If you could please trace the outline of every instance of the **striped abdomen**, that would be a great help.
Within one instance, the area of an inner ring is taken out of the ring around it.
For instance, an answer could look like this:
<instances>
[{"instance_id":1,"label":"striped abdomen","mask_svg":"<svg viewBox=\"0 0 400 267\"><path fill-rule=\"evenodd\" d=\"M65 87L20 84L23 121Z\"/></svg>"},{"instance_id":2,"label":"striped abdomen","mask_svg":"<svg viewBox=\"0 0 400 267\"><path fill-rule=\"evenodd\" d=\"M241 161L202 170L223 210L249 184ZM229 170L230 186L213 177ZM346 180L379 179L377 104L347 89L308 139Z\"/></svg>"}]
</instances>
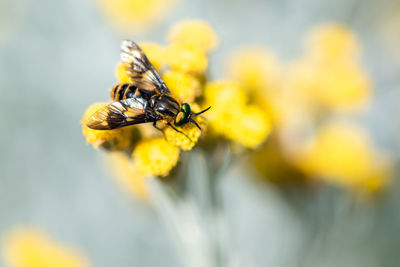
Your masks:
<instances>
[{"instance_id":1,"label":"striped abdomen","mask_svg":"<svg viewBox=\"0 0 400 267\"><path fill-rule=\"evenodd\" d=\"M137 88L135 85L127 83L123 83L125 84L117 84L111 88L110 93L111 98L115 101L119 101L125 99L132 98L135 94L137 90Z\"/></svg>"}]
</instances>

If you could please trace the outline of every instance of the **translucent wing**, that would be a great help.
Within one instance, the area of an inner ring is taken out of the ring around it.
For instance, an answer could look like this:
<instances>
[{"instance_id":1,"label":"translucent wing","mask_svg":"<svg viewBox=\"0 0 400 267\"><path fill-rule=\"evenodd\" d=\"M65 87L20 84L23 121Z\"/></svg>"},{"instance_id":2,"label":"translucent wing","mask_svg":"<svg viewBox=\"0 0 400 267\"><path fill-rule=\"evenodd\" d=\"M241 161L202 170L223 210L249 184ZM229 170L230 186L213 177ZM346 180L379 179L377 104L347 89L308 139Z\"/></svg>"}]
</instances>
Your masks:
<instances>
[{"instance_id":1,"label":"translucent wing","mask_svg":"<svg viewBox=\"0 0 400 267\"><path fill-rule=\"evenodd\" d=\"M140 47L134 42L129 40L126 40L121 43L121 60L129 66L128 73L134 85L141 89L161 93L170 93L169 89L168 89L163 81Z\"/></svg>"},{"instance_id":2,"label":"translucent wing","mask_svg":"<svg viewBox=\"0 0 400 267\"><path fill-rule=\"evenodd\" d=\"M87 127L97 130L109 130L119 128L130 125L153 121L145 112L145 104L138 99L131 98L125 100L113 102L97 111L90 117L86 123Z\"/></svg>"}]
</instances>

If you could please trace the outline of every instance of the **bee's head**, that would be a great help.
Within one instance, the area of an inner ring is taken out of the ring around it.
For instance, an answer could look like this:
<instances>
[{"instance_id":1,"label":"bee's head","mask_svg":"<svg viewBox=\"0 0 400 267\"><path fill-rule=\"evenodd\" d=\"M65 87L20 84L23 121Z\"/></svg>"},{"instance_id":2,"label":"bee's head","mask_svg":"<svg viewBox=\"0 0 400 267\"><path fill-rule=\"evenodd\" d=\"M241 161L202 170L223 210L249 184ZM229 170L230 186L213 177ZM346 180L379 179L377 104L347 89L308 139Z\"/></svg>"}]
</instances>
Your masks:
<instances>
[{"instance_id":1,"label":"bee's head","mask_svg":"<svg viewBox=\"0 0 400 267\"><path fill-rule=\"evenodd\" d=\"M191 109L189 104L187 103L183 103L181 107L180 111L176 116L174 121L174 125L177 126L181 126L185 124L190 121L191 122L195 124L199 129L201 129L199 125L190 117L195 116L202 114L212 107L209 107L206 109L197 113L191 113Z\"/></svg>"}]
</instances>

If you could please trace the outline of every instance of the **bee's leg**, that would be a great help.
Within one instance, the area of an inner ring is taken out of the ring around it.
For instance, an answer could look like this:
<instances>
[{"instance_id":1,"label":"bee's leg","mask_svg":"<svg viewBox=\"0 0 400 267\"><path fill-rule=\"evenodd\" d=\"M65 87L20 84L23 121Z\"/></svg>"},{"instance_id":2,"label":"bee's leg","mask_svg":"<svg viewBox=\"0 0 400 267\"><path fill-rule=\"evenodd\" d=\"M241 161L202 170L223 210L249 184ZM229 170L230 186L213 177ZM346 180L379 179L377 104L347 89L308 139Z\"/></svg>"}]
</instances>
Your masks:
<instances>
[{"instance_id":1,"label":"bee's leg","mask_svg":"<svg viewBox=\"0 0 400 267\"><path fill-rule=\"evenodd\" d=\"M165 133L161 127L160 129L157 125L158 120L155 120L153 123L153 127L160 131L163 135L166 140Z\"/></svg>"},{"instance_id":2,"label":"bee's leg","mask_svg":"<svg viewBox=\"0 0 400 267\"><path fill-rule=\"evenodd\" d=\"M153 127L162 132L163 132L163 129L162 129L157 126L157 121L159 120L155 120L153 123Z\"/></svg>"},{"instance_id":3,"label":"bee's leg","mask_svg":"<svg viewBox=\"0 0 400 267\"><path fill-rule=\"evenodd\" d=\"M192 141L186 134L181 131L177 129L176 129L169 121L167 125L169 126L176 131L182 134L186 137L192 142Z\"/></svg>"}]
</instances>

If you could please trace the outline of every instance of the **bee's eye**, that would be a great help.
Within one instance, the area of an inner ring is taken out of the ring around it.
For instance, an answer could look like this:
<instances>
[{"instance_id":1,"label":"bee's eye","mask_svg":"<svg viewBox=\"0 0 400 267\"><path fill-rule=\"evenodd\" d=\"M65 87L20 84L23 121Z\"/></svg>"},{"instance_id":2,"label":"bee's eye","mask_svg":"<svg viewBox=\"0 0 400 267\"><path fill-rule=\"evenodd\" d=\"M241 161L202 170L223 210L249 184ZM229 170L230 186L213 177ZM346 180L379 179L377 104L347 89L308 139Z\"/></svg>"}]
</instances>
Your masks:
<instances>
[{"instance_id":1,"label":"bee's eye","mask_svg":"<svg viewBox=\"0 0 400 267\"><path fill-rule=\"evenodd\" d=\"M185 113L181 111L182 112L180 112L176 115L175 120L174 122L175 126L182 126L185 122Z\"/></svg>"},{"instance_id":2,"label":"bee's eye","mask_svg":"<svg viewBox=\"0 0 400 267\"><path fill-rule=\"evenodd\" d=\"M183 103L181 107L181 111L187 114L190 114L191 111L190 106L189 104L185 103Z\"/></svg>"},{"instance_id":3,"label":"bee's eye","mask_svg":"<svg viewBox=\"0 0 400 267\"><path fill-rule=\"evenodd\" d=\"M183 103L181 107L181 111L176 115L175 120L174 122L175 126L181 126L186 123L188 122L190 116L191 110L189 104L185 103Z\"/></svg>"}]
</instances>

